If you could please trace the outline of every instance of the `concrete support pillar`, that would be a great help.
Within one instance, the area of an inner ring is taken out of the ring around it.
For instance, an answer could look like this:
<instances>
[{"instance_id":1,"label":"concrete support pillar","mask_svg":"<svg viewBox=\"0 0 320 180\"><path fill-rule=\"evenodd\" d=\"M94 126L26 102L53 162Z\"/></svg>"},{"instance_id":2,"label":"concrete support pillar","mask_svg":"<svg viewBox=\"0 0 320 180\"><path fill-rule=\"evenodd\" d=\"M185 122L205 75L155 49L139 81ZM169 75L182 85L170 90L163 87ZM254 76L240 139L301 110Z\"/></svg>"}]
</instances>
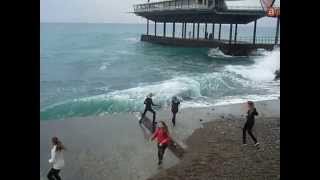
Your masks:
<instances>
[{"instance_id":1,"label":"concrete support pillar","mask_svg":"<svg viewBox=\"0 0 320 180\"><path fill-rule=\"evenodd\" d=\"M230 24L229 38L229 44L231 44L232 40L232 34L233 24Z\"/></svg>"},{"instance_id":2,"label":"concrete support pillar","mask_svg":"<svg viewBox=\"0 0 320 180\"><path fill-rule=\"evenodd\" d=\"M184 23L182 23L182 28L181 33L182 33L181 37L184 38Z\"/></svg>"},{"instance_id":3,"label":"concrete support pillar","mask_svg":"<svg viewBox=\"0 0 320 180\"><path fill-rule=\"evenodd\" d=\"M234 41L236 44L237 40L237 35L238 31L237 33L238 29L238 24L235 24L235 32Z\"/></svg>"},{"instance_id":4,"label":"concrete support pillar","mask_svg":"<svg viewBox=\"0 0 320 180\"><path fill-rule=\"evenodd\" d=\"M221 38L221 24L219 24L219 29L218 40L222 39Z\"/></svg>"},{"instance_id":5,"label":"concrete support pillar","mask_svg":"<svg viewBox=\"0 0 320 180\"><path fill-rule=\"evenodd\" d=\"M205 38L208 38L207 31L207 23L205 23ZM207 36L206 37L206 35L207 35Z\"/></svg>"},{"instance_id":6,"label":"concrete support pillar","mask_svg":"<svg viewBox=\"0 0 320 180\"><path fill-rule=\"evenodd\" d=\"M194 40L195 37L195 23L193 23L193 35L192 36Z\"/></svg>"},{"instance_id":7,"label":"concrete support pillar","mask_svg":"<svg viewBox=\"0 0 320 180\"><path fill-rule=\"evenodd\" d=\"M184 35L186 39L187 37L187 23L184 23L184 27L185 25L184 30Z\"/></svg>"},{"instance_id":8,"label":"concrete support pillar","mask_svg":"<svg viewBox=\"0 0 320 180\"><path fill-rule=\"evenodd\" d=\"M214 39L215 29L215 24L213 22L212 27L212 39Z\"/></svg>"},{"instance_id":9,"label":"concrete support pillar","mask_svg":"<svg viewBox=\"0 0 320 180\"><path fill-rule=\"evenodd\" d=\"M172 35L174 39L175 37L175 22L173 22L173 28Z\"/></svg>"},{"instance_id":10,"label":"concrete support pillar","mask_svg":"<svg viewBox=\"0 0 320 180\"><path fill-rule=\"evenodd\" d=\"M164 22L163 25L163 37L166 37L166 22Z\"/></svg>"},{"instance_id":11,"label":"concrete support pillar","mask_svg":"<svg viewBox=\"0 0 320 180\"><path fill-rule=\"evenodd\" d=\"M199 39L199 33L200 23L197 23L197 39Z\"/></svg>"},{"instance_id":12,"label":"concrete support pillar","mask_svg":"<svg viewBox=\"0 0 320 180\"><path fill-rule=\"evenodd\" d=\"M278 44L279 28L280 24L280 17L278 17L277 20L276 35L275 36L275 44Z\"/></svg>"},{"instance_id":13,"label":"concrete support pillar","mask_svg":"<svg viewBox=\"0 0 320 180\"><path fill-rule=\"evenodd\" d=\"M256 30L257 20L254 21L254 26L253 39L253 44L257 43L256 42Z\"/></svg>"},{"instance_id":14,"label":"concrete support pillar","mask_svg":"<svg viewBox=\"0 0 320 180\"><path fill-rule=\"evenodd\" d=\"M149 35L149 20L147 18L147 35Z\"/></svg>"},{"instance_id":15,"label":"concrete support pillar","mask_svg":"<svg viewBox=\"0 0 320 180\"><path fill-rule=\"evenodd\" d=\"M157 36L157 26L156 28L157 22L155 20L154 27L154 35Z\"/></svg>"}]
</instances>

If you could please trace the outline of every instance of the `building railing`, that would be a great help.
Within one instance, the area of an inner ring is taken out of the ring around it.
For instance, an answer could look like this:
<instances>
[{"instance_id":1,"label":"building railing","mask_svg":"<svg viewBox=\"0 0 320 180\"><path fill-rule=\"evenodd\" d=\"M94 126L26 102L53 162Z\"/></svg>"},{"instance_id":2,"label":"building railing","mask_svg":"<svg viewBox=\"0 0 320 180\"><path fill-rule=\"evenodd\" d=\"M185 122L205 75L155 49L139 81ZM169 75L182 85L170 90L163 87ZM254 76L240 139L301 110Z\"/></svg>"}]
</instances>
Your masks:
<instances>
[{"instance_id":1,"label":"building railing","mask_svg":"<svg viewBox=\"0 0 320 180\"><path fill-rule=\"evenodd\" d=\"M262 6L227 6L227 9L225 10L246 10L250 11L251 10L258 11L262 10L261 11L263 10Z\"/></svg>"},{"instance_id":2,"label":"building railing","mask_svg":"<svg viewBox=\"0 0 320 180\"><path fill-rule=\"evenodd\" d=\"M221 37L221 41L223 41L227 43L231 42L231 44L248 44L248 43L252 44L254 39L253 38L253 37L244 36L240 36L236 38L236 42L234 38L234 36L231 40L224 38L222 39ZM277 43L275 43L275 36L256 36L255 40L255 44L280 44L280 37L277 38ZM215 39L216 41L216 38Z\"/></svg>"},{"instance_id":3,"label":"building railing","mask_svg":"<svg viewBox=\"0 0 320 180\"><path fill-rule=\"evenodd\" d=\"M170 0L172 1L165 1L149 3L139 4L134 5L134 12L146 12L157 11L168 10L189 9L207 9L207 10L211 9L215 9L223 11L232 10L236 10L255 11L263 11L263 10L262 6L227 6L224 4L219 3L218 5L213 5L215 4L209 5L203 4L199 4L194 1L191 0L187 1L174 1Z\"/></svg>"},{"instance_id":4,"label":"building railing","mask_svg":"<svg viewBox=\"0 0 320 180\"><path fill-rule=\"evenodd\" d=\"M235 42L234 37L230 40L226 38L221 38L220 40L216 37L213 39L206 39L202 37L199 37L197 40L197 37L188 37L184 38L180 37L173 37L175 38L173 39L182 40L194 40L205 41L209 41L213 40L222 42L225 44L253 44L253 37L240 36L239 38L238 36ZM277 42L275 42L275 37L273 36L257 36L255 40L255 44L275 44L279 45L280 43L280 38L279 36ZM161 35L156 36L152 35L149 35L150 38L155 39L162 39L173 38L171 35L165 37Z\"/></svg>"},{"instance_id":5,"label":"building railing","mask_svg":"<svg viewBox=\"0 0 320 180\"><path fill-rule=\"evenodd\" d=\"M185 4L179 3L181 1L166 1L150 3L140 4L134 5L134 12L146 12L155 11L168 10L187 9L209 9L211 8L206 5L194 3L190 0L190 2L189 4Z\"/></svg>"}]
</instances>

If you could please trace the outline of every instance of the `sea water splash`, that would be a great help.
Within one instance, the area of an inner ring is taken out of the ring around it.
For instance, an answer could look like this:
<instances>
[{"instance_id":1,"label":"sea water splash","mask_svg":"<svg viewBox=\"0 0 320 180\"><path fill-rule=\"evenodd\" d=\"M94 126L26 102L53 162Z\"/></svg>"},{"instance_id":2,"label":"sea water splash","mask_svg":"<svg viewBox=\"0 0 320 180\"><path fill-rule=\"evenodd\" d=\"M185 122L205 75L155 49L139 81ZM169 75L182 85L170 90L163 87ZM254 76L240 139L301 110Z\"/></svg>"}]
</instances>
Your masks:
<instances>
[{"instance_id":1,"label":"sea water splash","mask_svg":"<svg viewBox=\"0 0 320 180\"><path fill-rule=\"evenodd\" d=\"M234 65L230 65L226 66L226 70L232 72L234 72L241 75L246 78L256 81L271 81L274 79L276 70L280 69L280 49L276 49L270 52L266 51L263 51L263 56L254 56L250 58L253 58L255 63L254 64L250 66L246 66L238 65L239 66Z\"/></svg>"},{"instance_id":2,"label":"sea water splash","mask_svg":"<svg viewBox=\"0 0 320 180\"><path fill-rule=\"evenodd\" d=\"M143 102L147 94L151 92L155 95L153 99L155 103L163 106L167 106L169 100L174 96L178 96L184 99L188 99L201 96L200 89L200 84L196 81L189 78L183 77L179 77L181 78L176 78L151 85L142 86L123 90L115 91L105 94L94 96L82 98L75 99L68 101L52 105L41 110L40 114L42 119L58 119L75 116L81 116L96 115L102 113L108 112L112 113L114 112L118 112L141 111L143 108Z\"/></svg>"},{"instance_id":3,"label":"sea water splash","mask_svg":"<svg viewBox=\"0 0 320 180\"><path fill-rule=\"evenodd\" d=\"M215 58L219 57L220 58L228 58L232 57L232 56L224 54L219 48L213 48L209 50L208 55L210 57Z\"/></svg>"},{"instance_id":4,"label":"sea water splash","mask_svg":"<svg viewBox=\"0 0 320 180\"><path fill-rule=\"evenodd\" d=\"M61 119L76 116L86 116L120 112L134 112L143 110L143 102L147 94L151 92L154 94L153 100L156 104L160 104L162 108L170 106L170 101L173 96L178 96L183 101L182 108L189 107L205 107L213 105L213 100L236 93L237 94L250 90L255 91L250 87L254 86L253 82L243 79L239 76L229 72L214 72L212 73L206 73L195 76L190 76L178 77L168 80L152 84L153 85L143 85L133 88L115 91L99 95L75 99L52 105L41 110L41 119Z\"/></svg>"}]
</instances>

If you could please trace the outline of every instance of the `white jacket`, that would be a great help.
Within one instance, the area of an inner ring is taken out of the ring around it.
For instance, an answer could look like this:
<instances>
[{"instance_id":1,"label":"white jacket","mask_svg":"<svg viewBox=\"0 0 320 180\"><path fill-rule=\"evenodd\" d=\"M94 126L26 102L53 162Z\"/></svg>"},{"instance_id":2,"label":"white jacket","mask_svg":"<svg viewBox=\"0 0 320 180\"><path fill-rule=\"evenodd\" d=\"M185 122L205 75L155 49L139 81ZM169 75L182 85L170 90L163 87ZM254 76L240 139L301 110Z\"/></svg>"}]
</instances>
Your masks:
<instances>
[{"instance_id":1,"label":"white jacket","mask_svg":"<svg viewBox=\"0 0 320 180\"><path fill-rule=\"evenodd\" d=\"M61 151L56 151L56 146L55 144L51 150L51 159L49 159L49 163L52 163L53 164L53 168L58 170L64 167L64 163L63 150Z\"/></svg>"}]
</instances>

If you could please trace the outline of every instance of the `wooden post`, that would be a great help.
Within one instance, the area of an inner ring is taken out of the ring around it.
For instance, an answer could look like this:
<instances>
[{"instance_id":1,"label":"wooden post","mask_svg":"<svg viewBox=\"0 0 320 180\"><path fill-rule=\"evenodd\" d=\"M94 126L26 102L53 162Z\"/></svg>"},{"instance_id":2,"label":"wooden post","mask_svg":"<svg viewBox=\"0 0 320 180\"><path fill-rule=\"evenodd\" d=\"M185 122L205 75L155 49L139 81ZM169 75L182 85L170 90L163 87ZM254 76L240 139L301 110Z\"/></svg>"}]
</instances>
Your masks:
<instances>
[{"instance_id":1,"label":"wooden post","mask_svg":"<svg viewBox=\"0 0 320 180\"><path fill-rule=\"evenodd\" d=\"M278 40L279 30L280 21L280 17L278 17L277 20L276 34L275 37L275 44L278 44Z\"/></svg>"},{"instance_id":2,"label":"wooden post","mask_svg":"<svg viewBox=\"0 0 320 180\"><path fill-rule=\"evenodd\" d=\"M254 21L254 26L253 39L253 44L257 43L256 42L256 30L257 20Z\"/></svg>"},{"instance_id":3,"label":"wooden post","mask_svg":"<svg viewBox=\"0 0 320 180\"><path fill-rule=\"evenodd\" d=\"M219 24L219 31L218 40L222 39L221 38L221 24Z\"/></svg>"}]
</instances>

